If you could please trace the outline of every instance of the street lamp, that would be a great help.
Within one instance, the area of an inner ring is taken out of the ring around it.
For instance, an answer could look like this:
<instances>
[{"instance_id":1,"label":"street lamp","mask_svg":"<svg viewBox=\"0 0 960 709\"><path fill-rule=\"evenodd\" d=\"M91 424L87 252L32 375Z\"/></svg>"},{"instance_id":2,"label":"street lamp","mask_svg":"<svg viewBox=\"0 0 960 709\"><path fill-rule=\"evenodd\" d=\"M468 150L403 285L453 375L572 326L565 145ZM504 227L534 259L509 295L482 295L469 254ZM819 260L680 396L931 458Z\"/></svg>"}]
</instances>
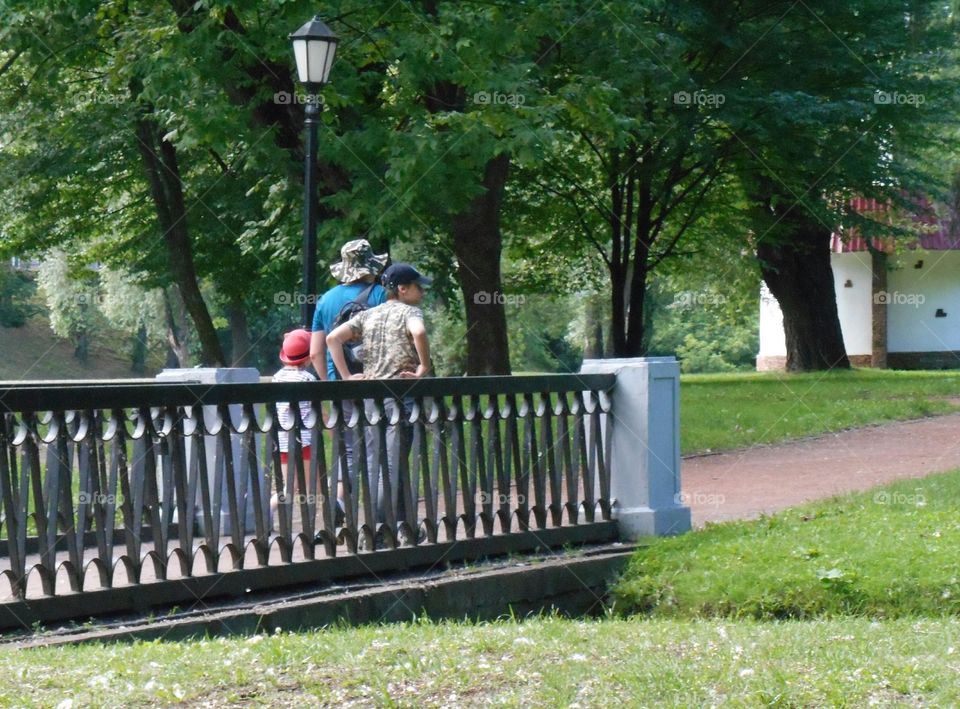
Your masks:
<instances>
[{"instance_id":1,"label":"street lamp","mask_svg":"<svg viewBox=\"0 0 960 709\"><path fill-rule=\"evenodd\" d=\"M310 329L314 307L313 300L316 289L316 212L315 208L316 178L317 129L319 112L318 92L327 81L339 38L316 16L291 35L299 79L304 84L307 94L305 114L306 140L304 201L304 248L303 281L304 296L301 309L302 327Z\"/></svg>"}]
</instances>

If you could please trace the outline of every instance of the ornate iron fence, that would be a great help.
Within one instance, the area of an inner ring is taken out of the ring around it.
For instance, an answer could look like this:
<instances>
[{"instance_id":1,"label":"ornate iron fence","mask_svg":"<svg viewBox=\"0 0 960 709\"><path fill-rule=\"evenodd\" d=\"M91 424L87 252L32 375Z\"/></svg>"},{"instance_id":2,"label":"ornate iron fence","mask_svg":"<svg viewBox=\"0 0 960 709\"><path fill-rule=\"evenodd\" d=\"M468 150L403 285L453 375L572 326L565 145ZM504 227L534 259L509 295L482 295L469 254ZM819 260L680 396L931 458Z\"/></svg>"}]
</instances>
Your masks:
<instances>
[{"instance_id":1,"label":"ornate iron fence","mask_svg":"<svg viewBox=\"0 0 960 709\"><path fill-rule=\"evenodd\" d=\"M0 576L10 584L0 624L9 627L30 618L52 619L329 579L502 551L617 537L611 520L608 417L614 374L287 384L83 384L0 387ZM290 403L289 459L281 464L277 404ZM298 402L310 402L303 417Z\"/></svg>"}]
</instances>

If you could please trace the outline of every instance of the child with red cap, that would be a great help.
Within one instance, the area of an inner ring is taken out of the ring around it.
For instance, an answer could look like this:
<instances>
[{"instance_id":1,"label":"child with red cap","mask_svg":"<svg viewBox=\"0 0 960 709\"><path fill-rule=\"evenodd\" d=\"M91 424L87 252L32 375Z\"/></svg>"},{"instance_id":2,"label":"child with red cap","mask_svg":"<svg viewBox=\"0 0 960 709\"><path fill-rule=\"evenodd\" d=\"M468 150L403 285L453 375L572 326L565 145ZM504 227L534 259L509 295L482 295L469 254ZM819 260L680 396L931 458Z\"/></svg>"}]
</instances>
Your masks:
<instances>
[{"instance_id":1,"label":"child with red cap","mask_svg":"<svg viewBox=\"0 0 960 709\"><path fill-rule=\"evenodd\" d=\"M279 356L280 361L284 366L273 375L272 382L305 382L316 381L316 376L306 369L310 362L310 349L311 333L304 329L297 329L285 334ZM279 427L278 439L282 469L286 474L289 452L290 429L293 419L290 404L286 402L276 402ZM301 430L302 456L305 464L309 464L311 449L311 430L305 428ZM310 402L299 402L301 420L306 420L310 410ZM276 512L278 500L275 494L271 499L271 511Z\"/></svg>"}]
</instances>

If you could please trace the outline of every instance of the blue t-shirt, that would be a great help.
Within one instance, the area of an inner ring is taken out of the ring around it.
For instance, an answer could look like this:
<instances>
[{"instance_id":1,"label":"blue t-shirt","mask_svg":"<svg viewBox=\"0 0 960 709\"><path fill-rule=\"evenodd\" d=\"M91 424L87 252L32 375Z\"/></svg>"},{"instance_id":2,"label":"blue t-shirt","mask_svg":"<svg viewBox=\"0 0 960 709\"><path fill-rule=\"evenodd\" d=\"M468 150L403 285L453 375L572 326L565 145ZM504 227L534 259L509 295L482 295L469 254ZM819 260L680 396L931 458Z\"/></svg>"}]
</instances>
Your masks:
<instances>
[{"instance_id":1,"label":"blue t-shirt","mask_svg":"<svg viewBox=\"0 0 960 709\"><path fill-rule=\"evenodd\" d=\"M361 293L371 284L365 283L353 283L351 284L341 284L330 289L321 297L315 310L312 327L312 331L322 331L328 334L333 328L333 322L342 309L344 305L358 298ZM386 302L386 290L378 284L373 287L367 302L370 308ZM326 356L328 378L334 380L339 378L328 348Z\"/></svg>"}]
</instances>

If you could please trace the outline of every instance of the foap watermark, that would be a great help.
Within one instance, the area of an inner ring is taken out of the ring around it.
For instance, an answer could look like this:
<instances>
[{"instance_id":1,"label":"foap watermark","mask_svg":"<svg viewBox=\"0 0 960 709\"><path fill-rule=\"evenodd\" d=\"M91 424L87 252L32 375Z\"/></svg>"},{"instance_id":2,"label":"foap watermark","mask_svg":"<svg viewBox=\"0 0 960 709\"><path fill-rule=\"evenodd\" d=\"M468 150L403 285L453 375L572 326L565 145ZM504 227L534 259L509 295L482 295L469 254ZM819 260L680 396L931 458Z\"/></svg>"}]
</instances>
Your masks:
<instances>
[{"instance_id":1,"label":"foap watermark","mask_svg":"<svg viewBox=\"0 0 960 709\"><path fill-rule=\"evenodd\" d=\"M126 103L130 98L128 94L124 92L91 91L79 94L76 98L76 104L78 108L93 104L106 105L120 105Z\"/></svg>"},{"instance_id":2,"label":"foap watermark","mask_svg":"<svg viewBox=\"0 0 960 709\"><path fill-rule=\"evenodd\" d=\"M521 294L506 294L496 291L492 292L480 291L474 294L474 303L478 305L522 305L525 301L525 296Z\"/></svg>"},{"instance_id":3,"label":"foap watermark","mask_svg":"<svg viewBox=\"0 0 960 709\"><path fill-rule=\"evenodd\" d=\"M873 101L877 105L904 105L918 107L925 102L925 95L921 94L880 91L879 90L874 93Z\"/></svg>"},{"instance_id":4,"label":"foap watermark","mask_svg":"<svg viewBox=\"0 0 960 709\"><path fill-rule=\"evenodd\" d=\"M673 103L677 105L686 106L715 107L722 106L726 100L725 95L721 93L709 92L701 90L691 92L685 91L678 91L673 94Z\"/></svg>"},{"instance_id":5,"label":"foap watermark","mask_svg":"<svg viewBox=\"0 0 960 709\"><path fill-rule=\"evenodd\" d=\"M921 507L926 506L927 503L925 495L920 491L920 488L915 488L913 493L909 493L883 490L876 492L873 498L874 503L880 505L891 505Z\"/></svg>"},{"instance_id":6,"label":"foap watermark","mask_svg":"<svg viewBox=\"0 0 960 709\"><path fill-rule=\"evenodd\" d=\"M135 308L142 304L144 296L143 294L124 294L115 292L87 291L72 294L71 298L75 303L81 306L86 307L94 306L101 309L108 305L116 307Z\"/></svg>"},{"instance_id":7,"label":"foap watermark","mask_svg":"<svg viewBox=\"0 0 960 709\"><path fill-rule=\"evenodd\" d=\"M106 299L104 294L97 292L81 292L74 295L73 299L79 306L102 306Z\"/></svg>"},{"instance_id":8,"label":"foap watermark","mask_svg":"<svg viewBox=\"0 0 960 709\"><path fill-rule=\"evenodd\" d=\"M100 492L80 491L76 501L76 505L118 505L122 504L123 500L122 496L118 494L108 494Z\"/></svg>"},{"instance_id":9,"label":"foap watermark","mask_svg":"<svg viewBox=\"0 0 960 709\"><path fill-rule=\"evenodd\" d=\"M483 91L478 91L473 96L473 103L480 105L504 105L516 108L525 104L526 98L524 94L520 93L504 93L496 91L491 92Z\"/></svg>"},{"instance_id":10,"label":"foap watermark","mask_svg":"<svg viewBox=\"0 0 960 709\"><path fill-rule=\"evenodd\" d=\"M721 493L717 493L697 491L682 491L674 495L674 501L676 505L692 506L690 505L719 507L725 504L725 496Z\"/></svg>"},{"instance_id":11,"label":"foap watermark","mask_svg":"<svg viewBox=\"0 0 960 709\"><path fill-rule=\"evenodd\" d=\"M273 94L273 103L280 105L304 105L314 103L318 105L323 105L323 96L310 94L282 91Z\"/></svg>"},{"instance_id":12,"label":"foap watermark","mask_svg":"<svg viewBox=\"0 0 960 709\"><path fill-rule=\"evenodd\" d=\"M319 296L315 294L307 294L284 291L274 293L274 304L279 305L303 305L305 304L314 305L318 302Z\"/></svg>"},{"instance_id":13,"label":"foap watermark","mask_svg":"<svg viewBox=\"0 0 960 709\"><path fill-rule=\"evenodd\" d=\"M524 495L516 492L506 493L479 491L475 498L476 503L480 505L491 504L495 506L507 505L511 507L519 507L525 504L527 499Z\"/></svg>"},{"instance_id":14,"label":"foap watermark","mask_svg":"<svg viewBox=\"0 0 960 709\"><path fill-rule=\"evenodd\" d=\"M306 504L309 505L321 505L325 504L327 499L325 495L318 493L297 493L291 494L281 493L277 495L277 500L280 505L290 501L294 506Z\"/></svg>"},{"instance_id":15,"label":"foap watermark","mask_svg":"<svg viewBox=\"0 0 960 709\"><path fill-rule=\"evenodd\" d=\"M897 291L890 292L882 290L874 294L874 304L881 305L909 305L918 308L924 304L926 300L925 296L921 293L904 293Z\"/></svg>"},{"instance_id":16,"label":"foap watermark","mask_svg":"<svg viewBox=\"0 0 960 709\"><path fill-rule=\"evenodd\" d=\"M727 297L721 294L706 292L699 292L685 291L675 295L672 306L678 308L693 308L698 307L722 305L727 302Z\"/></svg>"}]
</instances>

